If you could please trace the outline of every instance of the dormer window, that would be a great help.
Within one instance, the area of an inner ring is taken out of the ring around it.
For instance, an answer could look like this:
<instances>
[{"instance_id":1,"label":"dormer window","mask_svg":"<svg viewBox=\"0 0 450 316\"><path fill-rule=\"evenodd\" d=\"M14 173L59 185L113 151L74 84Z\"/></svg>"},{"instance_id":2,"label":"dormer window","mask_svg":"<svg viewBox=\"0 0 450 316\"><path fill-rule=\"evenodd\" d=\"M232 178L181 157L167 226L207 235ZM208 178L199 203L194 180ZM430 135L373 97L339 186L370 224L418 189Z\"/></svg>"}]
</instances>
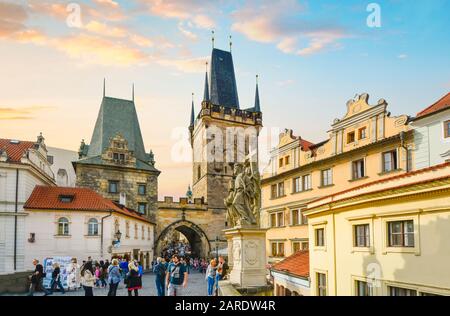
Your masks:
<instances>
[{"instance_id":1,"label":"dormer window","mask_svg":"<svg viewBox=\"0 0 450 316\"><path fill-rule=\"evenodd\" d=\"M73 201L74 197L73 195L60 195L59 197L59 201L63 203L71 203Z\"/></svg>"},{"instance_id":2,"label":"dormer window","mask_svg":"<svg viewBox=\"0 0 450 316\"><path fill-rule=\"evenodd\" d=\"M355 142L355 132L349 132L347 135L347 144L350 144Z\"/></svg>"},{"instance_id":3,"label":"dormer window","mask_svg":"<svg viewBox=\"0 0 450 316\"><path fill-rule=\"evenodd\" d=\"M125 161L125 154L119 153L113 153L113 159L115 162L124 163Z\"/></svg>"}]
</instances>

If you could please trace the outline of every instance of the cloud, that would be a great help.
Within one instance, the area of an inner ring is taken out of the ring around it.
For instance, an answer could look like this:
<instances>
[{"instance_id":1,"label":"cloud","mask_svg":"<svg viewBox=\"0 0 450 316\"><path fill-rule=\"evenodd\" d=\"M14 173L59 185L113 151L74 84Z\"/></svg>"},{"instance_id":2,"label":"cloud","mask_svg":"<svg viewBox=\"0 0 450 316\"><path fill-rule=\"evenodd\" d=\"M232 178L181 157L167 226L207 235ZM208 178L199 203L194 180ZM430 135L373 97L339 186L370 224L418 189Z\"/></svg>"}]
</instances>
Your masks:
<instances>
[{"instance_id":1,"label":"cloud","mask_svg":"<svg viewBox=\"0 0 450 316\"><path fill-rule=\"evenodd\" d=\"M189 22L199 28L211 29L215 27L216 25L213 19L208 16L209 15L216 11L214 1L194 0L138 0L141 5L151 14L159 17L177 19L181 21Z\"/></svg>"},{"instance_id":2,"label":"cloud","mask_svg":"<svg viewBox=\"0 0 450 316\"><path fill-rule=\"evenodd\" d=\"M39 113L44 110L48 110L54 107L48 106L33 106L17 108L8 107L4 107L0 106L0 120L24 120L33 119L35 115L35 114Z\"/></svg>"},{"instance_id":3,"label":"cloud","mask_svg":"<svg viewBox=\"0 0 450 316\"><path fill-rule=\"evenodd\" d=\"M0 37L7 37L15 33L15 32L22 31L26 29L25 23L28 18L28 15L25 9L21 6L16 4L10 3L6 3L0 2Z\"/></svg>"},{"instance_id":4,"label":"cloud","mask_svg":"<svg viewBox=\"0 0 450 316\"><path fill-rule=\"evenodd\" d=\"M185 28L184 29L183 22L179 22L178 24L178 28L181 33L189 39L194 41L198 40L198 36L189 30Z\"/></svg>"},{"instance_id":5,"label":"cloud","mask_svg":"<svg viewBox=\"0 0 450 316\"><path fill-rule=\"evenodd\" d=\"M295 82L294 80L290 79L286 80L285 80L277 82L277 85L282 87L294 84Z\"/></svg>"},{"instance_id":6,"label":"cloud","mask_svg":"<svg viewBox=\"0 0 450 316\"><path fill-rule=\"evenodd\" d=\"M408 58L408 55L406 54L401 54L396 57L399 59L404 59Z\"/></svg>"},{"instance_id":7,"label":"cloud","mask_svg":"<svg viewBox=\"0 0 450 316\"><path fill-rule=\"evenodd\" d=\"M241 33L251 40L263 43L273 43L281 51L287 54L293 54L302 56L314 54L330 49L342 47L338 41L350 36L344 30L336 26L315 24L301 20L301 15L306 9L297 2L293 0L283 0L275 2L263 1L261 5L255 6L253 2L248 2L246 6L241 7L232 13L233 22L231 30Z\"/></svg>"},{"instance_id":8,"label":"cloud","mask_svg":"<svg viewBox=\"0 0 450 316\"><path fill-rule=\"evenodd\" d=\"M158 60L155 60L158 64L171 67L183 72L192 73L199 73L204 72L205 67L205 63L210 58L205 56L206 57L200 57L180 59L167 59L163 58Z\"/></svg>"},{"instance_id":9,"label":"cloud","mask_svg":"<svg viewBox=\"0 0 450 316\"><path fill-rule=\"evenodd\" d=\"M128 35L128 31L125 29L121 27L112 27L104 23L103 23L93 20L84 26L85 29L93 33L110 37L114 37L121 38L125 37Z\"/></svg>"}]
</instances>

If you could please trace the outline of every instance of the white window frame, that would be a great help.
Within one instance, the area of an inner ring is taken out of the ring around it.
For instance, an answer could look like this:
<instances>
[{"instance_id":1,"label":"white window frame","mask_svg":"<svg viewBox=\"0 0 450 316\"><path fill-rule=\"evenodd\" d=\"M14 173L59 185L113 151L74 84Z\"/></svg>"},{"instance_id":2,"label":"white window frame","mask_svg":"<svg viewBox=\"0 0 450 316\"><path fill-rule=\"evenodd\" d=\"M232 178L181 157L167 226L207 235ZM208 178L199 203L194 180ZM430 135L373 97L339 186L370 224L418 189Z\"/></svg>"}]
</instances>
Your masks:
<instances>
[{"instance_id":1,"label":"white window frame","mask_svg":"<svg viewBox=\"0 0 450 316\"><path fill-rule=\"evenodd\" d=\"M409 253L414 254L417 256L421 256L420 245L420 220L419 211L407 215L405 214L402 215L401 213L389 215L390 214L381 214L382 234L383 238L382 249L382 254L395 253ZM389 238L388 223L396 221L407 221L412 220L414 224L414 247L389 247Z\"/></svg>"}]
</instances>

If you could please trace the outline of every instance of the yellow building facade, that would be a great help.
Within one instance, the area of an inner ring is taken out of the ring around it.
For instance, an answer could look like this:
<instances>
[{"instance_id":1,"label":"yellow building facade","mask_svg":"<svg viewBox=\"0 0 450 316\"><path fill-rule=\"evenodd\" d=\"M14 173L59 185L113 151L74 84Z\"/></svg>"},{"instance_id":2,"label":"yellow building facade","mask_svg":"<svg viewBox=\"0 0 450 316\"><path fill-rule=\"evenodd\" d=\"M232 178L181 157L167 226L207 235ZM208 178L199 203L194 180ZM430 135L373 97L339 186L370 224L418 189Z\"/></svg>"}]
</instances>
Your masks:
<instances>
[{"instance_id":1,"label":"yellow building facade","mask_svg":"<svg viewBox=\"0 0 450 316\"><path fill-rule=\"evenodd\" d=\"M268 229L266 237L266 250L269 264L276 263L298 251L308 249L309 243L308 221L304 212L309 202L322 197L380 179L407 172L411 164L410 156L412 139L406 115L391 117L387 109L387 102L381 98L375 105L369 105L369 95L363 94L347 102L347 111L342 119L336 119L331 126L328 139L317 144L313 144L293 134L292 130L286 130L280 134L279 143L271 153L270 165L264 171L262 181L262 199L261 226Z\"/></svg>"},{"instance_id":2,"label":"yellow building facade","mask_svg":"<svg viewBox=\"0 0 450 316\"><path fill-rule=\"evenodd\" d=\"M450 162L373 182L310 202L305 213L309 220L310 258L310 285L311 295L318 296L324 295L367 296L415 296L450 295Z\"/></svg>"}]
</instances>

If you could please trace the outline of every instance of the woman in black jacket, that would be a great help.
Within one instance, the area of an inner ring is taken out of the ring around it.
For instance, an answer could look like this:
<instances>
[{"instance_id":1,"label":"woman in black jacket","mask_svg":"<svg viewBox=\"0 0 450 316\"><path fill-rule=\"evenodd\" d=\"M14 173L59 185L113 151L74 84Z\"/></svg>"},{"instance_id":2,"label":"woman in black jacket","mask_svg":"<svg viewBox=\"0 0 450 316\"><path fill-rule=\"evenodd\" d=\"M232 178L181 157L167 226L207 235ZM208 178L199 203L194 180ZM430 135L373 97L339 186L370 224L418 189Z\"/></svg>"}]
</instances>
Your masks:
<instances>
[{"instance_id":1,"label":"woman in black jacket","mask_svg":"<svg viewBox=\"0 0 450 316\"><path fill-rule=\"evenodd\" d=\"M127 275L127 282L128 296L132 296L132 292L134 291L135 296L138 296L138 290L142 288L142 283L141 278L139 274L139 269L136 261L134 260L129 263L128 269L129 267L129 271Z\"/></svg>"},{"instance_id":2,"label":"woman in black jacket","mask_svg":"<svg viewBox=\"0 0 450 316\"><path fill-rule=\"evenodd\" d=\"M65 295L65 291L61 281L61 273L59 264L55 262L54 264L53 262L53 267L54 269L52 273L52 278L50 286L50 292L53 293L53 292L56 288L57 285L63 295L64 293Z\"/></svg>"}]
</instances>

